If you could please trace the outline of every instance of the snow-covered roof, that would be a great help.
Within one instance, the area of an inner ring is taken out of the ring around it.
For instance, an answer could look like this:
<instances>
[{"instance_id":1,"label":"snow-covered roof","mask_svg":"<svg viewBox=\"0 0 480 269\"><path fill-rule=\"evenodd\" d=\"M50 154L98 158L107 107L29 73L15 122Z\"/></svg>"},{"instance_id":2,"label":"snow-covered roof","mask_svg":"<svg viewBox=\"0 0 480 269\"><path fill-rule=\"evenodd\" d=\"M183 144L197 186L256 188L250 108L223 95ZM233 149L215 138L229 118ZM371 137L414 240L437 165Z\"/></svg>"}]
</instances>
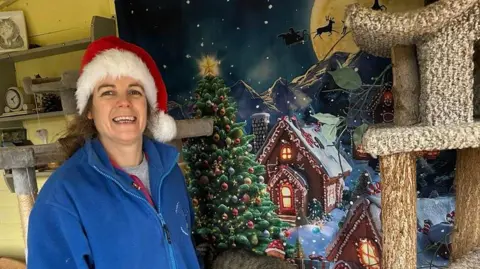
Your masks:
<instances>
[{"instance_id":1,"label":"snow-covered roof","mask_svg":"<svg viewBox=\"0 0 480 269\"><path fill-rule=\"evenodd\" d=\"M330 178L331 177L335 177L352 170L352 168L345 158L340 154L336 147L333 143L329 143L320 131L316 131L317 126L313 125L302 127L297 128L290 118L286 117L283 119L296 134L305 146L310 152L324 167ZM310 136L309 135L313 138L315 143L308 143L306 136Z\"/></svg>"},{"instance_id":2,"label":"snow-covered roof","mask_svg":"<svg viewBox=\"0 0 480 269\"><path fill-rule=\"evenodd\" d=\"M381 220L381 201L380 194L376 194L378 195L371 195L366 198L370 201L369 210L370 216L372 220L374 226L379 234L380 238L381 237L383 233L382 229Z\"/></svg>"},{"instance_id":3,"label":"snow-covered roof","mask_svg":"<svg viewBox=\"0 0 480 269\"><path fill-rule=\"evenodd\" d=\"M342 227L338 232L334 240L332 240L326 250L326 256L333 254L334 249L337 249L336 256L340 255L343 250L346 241L350 240L349 238L354 231L347 229L350 225L346 225L353 222L357 223L361 221L361 219L366 217L370 224L373 228L374 238L379 244L381 249L382 228L381 230L381 201L380 194L375 195L365 196L358 198L355 202L350 208L347 215L344 223ZM359 215L356 213L361 210L366 212ZM361 217L353 219L357 215Z\"/></svg>"},{"instance_id":4,"label":"snow-covered roof","mask_svg":"<svg viewBox=\"0 0 480 269\"><path fill-rule=\"evenodd\" d=\"M268 157L278 142L282 131L287 131L291 141L295 143L300 152L311 156L306 156L309 160L310 164L321 173L326 173L328 177L332 178L347 174L352 171L352 168L345 158L341 155L333 143L329 143L328 141L321 132L316 130L317 126L297 127L295 123L288 117L285 116L277 122L270 132L265 143L257 154L257 159L261 164Z\"/></svg>"}]
</instances>

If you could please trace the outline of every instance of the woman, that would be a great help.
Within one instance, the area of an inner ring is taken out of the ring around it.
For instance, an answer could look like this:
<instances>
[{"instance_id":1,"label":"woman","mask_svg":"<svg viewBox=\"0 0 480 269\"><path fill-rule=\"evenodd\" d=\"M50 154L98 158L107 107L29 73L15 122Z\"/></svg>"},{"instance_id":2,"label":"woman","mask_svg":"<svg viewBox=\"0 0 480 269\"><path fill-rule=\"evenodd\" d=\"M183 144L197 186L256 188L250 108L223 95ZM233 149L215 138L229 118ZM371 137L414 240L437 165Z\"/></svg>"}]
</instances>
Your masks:
<instances>
[{"instance_id":1,"label":"woman","mask_svg":"<svg viewBox=\"0 0 480 269\"><path fill-rule=\"evenodd\" d=\"M69 155L67 161L53 173L41 190L30 216L28 235L28 252L27 263L29 269L92 268L99 269L198 268L199 266L191 238L191 229L193 222L193 213L184 178L177 164L178 151L173 147L153 140L144 135L147 125L156 139L162 141L170 140L176 136L175 121L166 114L167 96L165 86L155 62L143 49L114 37L106 37L92 43L87 49L82 61L80 78L77 83L76 99L79 116L69 128L69 134L60 141Z\"/></svg>"}]
</instances>

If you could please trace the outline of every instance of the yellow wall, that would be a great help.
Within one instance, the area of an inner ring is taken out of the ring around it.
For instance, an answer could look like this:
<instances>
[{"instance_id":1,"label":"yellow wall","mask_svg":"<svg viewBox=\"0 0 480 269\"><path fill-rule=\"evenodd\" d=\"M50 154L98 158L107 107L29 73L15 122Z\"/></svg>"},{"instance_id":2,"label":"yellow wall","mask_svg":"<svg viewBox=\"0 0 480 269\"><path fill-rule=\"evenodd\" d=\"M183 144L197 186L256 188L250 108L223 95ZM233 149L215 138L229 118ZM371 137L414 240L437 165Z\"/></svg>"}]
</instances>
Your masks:
<instances>
[{"instance_id":1,"label":"yellow wall","mask_svg":"<svg viewBox=\"0 0 480 269\"><path fill-rule=\"evenodd\" d=\"M91 18L95 15L106 17L112 17L115 13L113 0L19 0L2 11L23 10L26 18L29 42L41 45L46 45L89 37ZM20 219L18 211L16 196L9 192L3 179L3 170L0 172L0 256L24 259L24 244L21 231ZM78 68L83 51L17 63L16 67L17 82L20 86L21 77L39 74L44 77L59 76L65 70ZM35 135L35 130L39 128L47 128L49 135L49 142L58 138L58 134L65 129L66 121L64 117L25 121L24 126L27 130L28 138L35 144L42 143ZM38 178L39 188L45 183L45 178Z\"/></svg>"}]
</instances>

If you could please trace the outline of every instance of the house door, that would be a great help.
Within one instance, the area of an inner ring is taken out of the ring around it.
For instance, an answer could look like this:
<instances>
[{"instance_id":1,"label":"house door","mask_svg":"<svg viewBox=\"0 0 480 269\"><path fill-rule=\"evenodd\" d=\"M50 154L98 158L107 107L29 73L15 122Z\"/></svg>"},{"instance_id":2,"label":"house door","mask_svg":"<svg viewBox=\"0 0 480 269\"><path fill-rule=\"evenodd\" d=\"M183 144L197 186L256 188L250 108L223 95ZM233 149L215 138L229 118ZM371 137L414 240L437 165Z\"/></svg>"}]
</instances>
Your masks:
<instances>
[{"instance_id":1,"label":"house door","mask_svg":"<svg viewBox=\"0 0 480 269\"><path fill-rule=\"evenodd\" d=\"M280 214L285 215L295 215L295 201L294 192L291 184L289 183L284 183L279 185L280 187L279 191L280 195L279 199L280 201Z\"/></svg>"}]
</instances>

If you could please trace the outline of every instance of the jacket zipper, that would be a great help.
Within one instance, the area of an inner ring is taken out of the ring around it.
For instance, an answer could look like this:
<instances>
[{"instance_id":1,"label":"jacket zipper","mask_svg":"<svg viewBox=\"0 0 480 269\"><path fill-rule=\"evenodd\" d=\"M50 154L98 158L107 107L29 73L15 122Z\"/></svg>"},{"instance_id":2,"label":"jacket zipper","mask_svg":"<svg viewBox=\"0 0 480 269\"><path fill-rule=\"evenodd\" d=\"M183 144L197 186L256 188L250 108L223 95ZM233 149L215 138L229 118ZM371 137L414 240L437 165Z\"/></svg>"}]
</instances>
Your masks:
<instances>
[{"instance_id":1,"label":"jacket zipper","mask_svg":"<svg viewBox=\"0 0 480 269\"><path fill-rule=\"evenodd\" d=\"M154 210L152 206L149 204L147 200L127 190L113 177L103 172L94 165L95 170L106 177L109 178L115 182L122 190L130 195L139 199L143 201L148 204L148 208L149 208L154 211L155 215L160 223L159 223L162 228L162 230L167 239L168 243L169 244L165 244L167 250L169 254L170 259L173 263L173 268L175 269L177 268L175 259L174 257L172 248L171 243L170 233L166 224L160 211L160 207L159 205L158 213ZM173 166L168 170L168 173L165 173L162 177L160 181L160 186L164 179L171 171L175 165L176 161ZM176 158L177 160L178 158L178 153Z\"/></svg>"},{"instance_id":2,"label":"jacket zipper","mask_svg":"<svg viewBox=\"0 0 480 269\"><path fill-rule=\"evenodd\" d=\"M158 201L158 212L159 210L158 218L159 216L161 222L168 241L168 245L167 247L169 254L170 258L173 262L173 265L175 269L177 266L173 251L171 244L172 243L171 241L170 232L166 223L162 216L160 211L161 209L160 205L160 201ZM168 170L167 172L163 174L161 179L160 180L157 192L159 198L160 196L160 191L163 181L167 175L169 175L177 163L178 162L179 154L177 153L175 158L174 163Z\"/></svg>"}]
</instances>

